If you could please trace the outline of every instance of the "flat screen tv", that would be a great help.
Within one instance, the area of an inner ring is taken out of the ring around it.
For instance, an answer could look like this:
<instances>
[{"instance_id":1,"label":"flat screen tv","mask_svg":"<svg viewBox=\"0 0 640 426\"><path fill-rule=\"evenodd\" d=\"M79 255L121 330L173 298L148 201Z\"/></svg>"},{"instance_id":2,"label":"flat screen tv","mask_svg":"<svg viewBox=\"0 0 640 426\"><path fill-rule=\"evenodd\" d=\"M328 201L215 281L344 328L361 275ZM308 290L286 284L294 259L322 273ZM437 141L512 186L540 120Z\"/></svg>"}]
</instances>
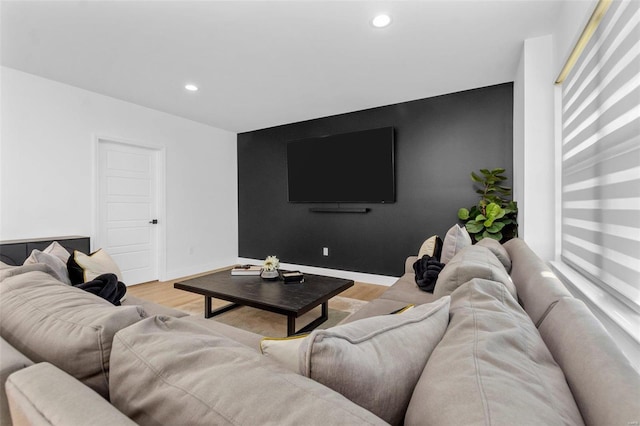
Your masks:
<instances>
[{"instance_id":1,"label":"flat screen tv","mask_svg":"<svg viewBox=\"0 0 640 426\"><path fill-rule=\"evenodd\" d=\"M395 203L394 136L394 127L386 127L355 132L291 141L287 147L288 185L289 202L328 203Z\"/></svg>"}]
</instances>

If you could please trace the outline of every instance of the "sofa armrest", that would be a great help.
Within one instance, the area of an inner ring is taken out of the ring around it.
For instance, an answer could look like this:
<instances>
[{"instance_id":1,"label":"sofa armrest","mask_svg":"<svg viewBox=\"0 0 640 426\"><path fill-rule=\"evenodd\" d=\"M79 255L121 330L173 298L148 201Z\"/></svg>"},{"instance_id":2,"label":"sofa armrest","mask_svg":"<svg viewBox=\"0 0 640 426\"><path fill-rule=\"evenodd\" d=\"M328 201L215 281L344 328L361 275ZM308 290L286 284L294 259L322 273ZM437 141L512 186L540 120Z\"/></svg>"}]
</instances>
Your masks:
<instances>
[{"instance_id":1,"label":"sofa armrest","mask_svg":"<svg viewBox=\"0 0 640 426\"><path fill-rule=\"evenodd\" d=\"M11 421L5 388L4 384L9 376L13 373L29 366L34 365L32 361L16 349L2 338L0 338L0 425L10 425Z\"/></svg>"},{"instance_id":2,"label":"sofa armrest","mask_svg":"<svg viewBox=\"0 0 640 426\"><path fill-rule=\"evenodd\" d=\"M413 268L413 264L418 260L418 256L408 256L405 262L405 273L409 273L414 274L415 272Z\"/></svg>"},{"instance_id":3,"label":"sofa armrest","mask_svg":"<svg viewBox=\"0 0 640 426\"><path fill-rule=\"evenodd\" d=\"M87 424L103 426L122 425L135 425L135 423L119 411L97 393L66 373L49 363L39 363L16 372L9 376L5 385L12 419L15 425L80 425Z\"/></svg>"}]
</instances>

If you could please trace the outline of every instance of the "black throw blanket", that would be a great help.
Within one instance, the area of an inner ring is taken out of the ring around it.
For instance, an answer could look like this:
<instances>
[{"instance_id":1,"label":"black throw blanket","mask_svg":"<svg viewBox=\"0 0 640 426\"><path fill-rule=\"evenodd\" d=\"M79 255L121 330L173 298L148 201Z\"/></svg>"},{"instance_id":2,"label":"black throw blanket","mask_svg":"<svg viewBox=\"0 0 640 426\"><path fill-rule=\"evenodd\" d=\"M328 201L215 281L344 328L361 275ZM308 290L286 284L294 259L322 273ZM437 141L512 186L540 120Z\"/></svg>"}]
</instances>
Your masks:
<instances>
[{"instance_id":1,"label":"black throw blanket","mask_svg":"<svg viewBox=\"0 0 640 426\"><path fill-rule=\"evenodd\" d=\"M415 272L415 280L420 289L427 292L433 293L438 276L445 264L440 262L436 257L432 257L425 255L420 259L419 259L412 265Z\"/></svg>"},{"instance_id":2,"label":"black throw blanket","mask_svg":"<svg viewBox=\"0 0 640 426\"><path fill-rule=\"evenodd\" d=\"M73 285L76 287L96 295L108 301L117 306L120 306L120 302L126 292L126 285L118 280L117 275L110 273L103 274L95 278L94 280L79 284Z\"/></svg>"}]
</instances>

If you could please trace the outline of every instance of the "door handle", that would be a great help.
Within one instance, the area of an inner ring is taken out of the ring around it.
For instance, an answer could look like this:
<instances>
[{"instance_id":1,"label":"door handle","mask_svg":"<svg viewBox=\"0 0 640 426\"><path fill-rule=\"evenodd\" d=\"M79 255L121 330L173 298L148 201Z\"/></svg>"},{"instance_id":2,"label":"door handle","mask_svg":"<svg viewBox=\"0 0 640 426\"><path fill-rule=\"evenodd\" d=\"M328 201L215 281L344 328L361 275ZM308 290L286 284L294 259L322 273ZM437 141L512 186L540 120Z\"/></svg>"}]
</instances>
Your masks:
<instances>
[{"instance_id":1,"label":"door handle","mask_svg":"<svg viewBox=\"0 0 640 426\"><path fill-rule=\"evenodd\" d=\"M156 219L154 219L148 222L151 224L158 224L158 220Z\"/></svg>"}]
</instances>

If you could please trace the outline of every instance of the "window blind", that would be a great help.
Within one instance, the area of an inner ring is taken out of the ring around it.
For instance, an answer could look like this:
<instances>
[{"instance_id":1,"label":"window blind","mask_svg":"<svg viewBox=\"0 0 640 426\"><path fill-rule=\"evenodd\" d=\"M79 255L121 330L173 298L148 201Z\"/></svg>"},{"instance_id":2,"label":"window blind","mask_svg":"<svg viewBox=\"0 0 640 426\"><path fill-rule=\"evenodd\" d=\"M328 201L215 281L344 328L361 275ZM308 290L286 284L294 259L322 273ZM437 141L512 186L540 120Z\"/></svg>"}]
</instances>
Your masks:
<instances>
[{"instance_id":1,"label":"window blind","mask_svg":"<svg viewBox=\"0 0 640 426\"><path fill-rule=\"evenodd\" d=\"M613 1L599 26L562 86L562 245L561 254L562 260L604 290L616 297L636 311L640 313L640 1Z\"/></svg>"}]
</instances>

